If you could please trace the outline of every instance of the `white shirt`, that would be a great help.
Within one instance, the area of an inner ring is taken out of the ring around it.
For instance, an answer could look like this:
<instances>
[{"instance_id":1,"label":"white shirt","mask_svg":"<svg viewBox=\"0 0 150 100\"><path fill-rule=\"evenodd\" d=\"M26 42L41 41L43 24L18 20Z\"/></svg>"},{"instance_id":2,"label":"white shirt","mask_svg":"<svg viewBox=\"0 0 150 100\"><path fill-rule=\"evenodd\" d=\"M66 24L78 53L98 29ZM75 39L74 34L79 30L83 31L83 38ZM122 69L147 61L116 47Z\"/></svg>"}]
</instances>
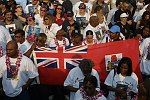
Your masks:
<instances>
[{"instance_id":1,"label":"white shirt","mask_svg":"<svg viewBox=\"0 0 150 100\"><path fill-rule=\"evenodd\" d=\"M103 23L99 23L99 27L103 28L101 29L107 31L109 30L109 29L108 25L104 20ZM105 34L104 31L103 34Z\"/></svg>"},{"instance_id":2,"label":"white shirt","mask_svg":"<svg viewBox=\"0 0 150 100\"><path fill-rule=\"evenodd\" d=\"M22 90L22 86L25 85L29 78L34 78L38 76L38 73L36 68L32 61L27 57L23 55L22 54L22 58L21 60L19 69L18 73L17 78L13 79L15 78L11 79L13 78L6 76L8 75L7 71L7 67L5 61L6 63L6 58L5 58L6 56L1 57L0 60L0 78L2 78L2 81L3 89L6 95L10 97L14 97L20 94ZM15 65L14 63L16 62L17 58L10 58L11 65Z\"/></svg>"},{"instance_id":3,"label":"white shirt","mask_svg":"<svg viewBox=\"0 0 150 100\"><path fill-rule=\"evenodd\" d=\"M138 22L142 17L143 13L145 12L148 5L148 4L144 6L142 10L141 9L136 17L135 16L134 22Z\"/></svg>"},{"instance_id":4,"label":"white shirt","mask_svg":"<svg viewBox=\"0 0 150 100\"><path fill-rule=\"evenodd\" d=\"M107 33L107 35L106 33L104 37L100 43L113 42L115 40L110 39L109 33ZM125 38L123 34L121 32L120 35L119 39L121 40L125 40Z\"/></svg>"},{"instance_id":5,"label":"white shirt","mask_svg":"<svg viewBox=\"0 0 150 100\"><path fill-rule=\"evenodd\" d=\"M25 13L28 14L29 13L29 9L27 9L31 6L33 6L32 4L28 4L25 8ZM37 9L39 10L37 11L40 11L40 7L42 6L38 5L37 8L33 7L35 8L33 9L35 13L36 9Z\"/></svg>"},{"instance_id":6,"label":"white shirt","mask_svg":"<svg viewBox=\"0 0 150 100\"><path fill-rule=\"evenodd\" d=\"M36 23L41 27L45 26L44 25L43 22L43 18L45 17L41 17L40 14L37 14L33 17L35 17L35 23Z\"/></svg>"},{"instance_id":7,"label":"white shirt","mask_svg":"<svg viewBox=\"0 0 150 100\"><path fill-rule=\"evenodd\" d=\"M4 42L0 41L0 57L1 57L6 54L6 44Z\"/></svg>"},{"instance_id":8,"label":"white shirt","mask_svg":"<svg viewBox=\"0 0 150 100\"><path fill-rule=\"evenodd\" d=\"M32 30L36 37L37 36L38 36L39 33L43 33L45 31L38 25L33 26L27 25L25 25L23 29L25 32L25 38L26 38L31 35L32 32ZM30 28L31 28L31 29L30 30ZM37 31L37 29L38 29L38 30Z\"/></svg>"},{"instance_id":9,"label":"white shirt","mask_svg":"<svg viewBox=\"0 0 150 100\"><path fill-rule=\"evenodd\" d=\"M114 23L114 16L115 12L119 9L118 8L114 8L110 10L107 17L107 24L111 23L110 22Z\"/></svg>"},{"instance_id":10,"label":"white shirt","mask_svg":"<svg viewBox=\"0 0 150 100\"><path fill-rule=\"evenodd\" d=\"M22 44L18 43L17 42L18 46L18 47L22 54L25 54L31 47L31 45L26 39Z\"/></svg>"},{"instance_id":11,"label":"white shirt","mask_svg":"<svg viewBox=\"0 0 150 100\"><path fill-rule=\"evenodd\" d=\"M4 42L6 45L11 39L12 41L12 39L8 30L9 29L7 29L3 26L0 25L0 41Z\"/></svg>"},{"instance_id":12,"label":"white shirt","mask_svg":"<svg viewBox=\"0 0 150 100\"><path fill-rule=\"evenodd\" d=\"M114 77L114 70L113 70L111 71L110 72L107 77L104 83L105 84L108 86L110 86L114 88L118 87L117 86L117 84L121 84L126 86L127 88L127 93L131 91L135 92L136 94L137 92L138 79L135 73L133 72L131 76L127 76L125 77L120 74L117 74L117 71ZM115 92L111 91L109 91L109 96L108 94L107 100L115 100ZM129 96L127 97L129 98ZM129 100L131 99L127 99Z\"/></svg>"},{"instance_id":13,"label":"white shirt","mask_svg":"<svg viewBox=\"0 0 150 100\"><path fill-rule=\"evenodd\" d=\"M82 95L79 89L75 94L75 99L73 100L86 100L88 99L83 99ZM98 98L95 100L107 100L105 96L103 95Z\"/></svg>"},{"instance_id":14,"label":"white shirt","mask_svg":"<svg viewBox=\"0 0 150 100\"><path fill-rule=\"evenodd\" d=\"M80 68L78 67L76 67L71 70L70 71L64 83L64 86L73 86L75 88L79 88L82 84L85 76L83 74ZM100 88L100 80L98 72L94 69L92 69L91 75L95 76L97 78L98 88ZM74 100L74 98L75 92L70 92L70 100Z\"/></svg>"},{"instance_id":15,"label":"white shirt","mask_svg":"<svg viewBox=\"0 0 150 100\"><path fill-rule=\"evenodd\" d=\"M102 33L102 29L99 25L95 27L92 27L90 24L90 22L84 30L83 35L83 39L87 38L86 37L86 33L89 29L90 30L93 32L93 39L96 39L98 42L102 40L98 40L96 36L96 33L94 32L99 32L102 38L104 35Z\"/></svg>"},{"instance_id":16,"label":"white shirt","mask_svg":"<svg viewBox=\"0 0 150 100\"><path fill-rule=\"evenodd\" d=\"M86 12L85 11L85 15L83 16L80 15L78 11L74 16L74 17L76 21L76 17L85 17L88 22L89 20L90 16L91 15Z\"/></svg>"},{"instance_id":17,"label":"white shirt","mask_svg":"<svg viewBox=\"0 0 150 100\"><path fill-rule=\"evenodd\" d=\"M49 45L49 47L55 47L59 46L60 47L65 46L69 46L69 40L67 38L63 37L63 39L61 41L56 39L57 38L52 39L52 40ZM58 42L58 46L57 44ZM57 42L57 43L56 44L56 42Z\"/></svg>"},{"instance_id":18,"label":"white shirt","mask_svg":"<svg viewBox=\"0 0 150 100\"><path fill-rule=\"evenodd\" d=\"M78 11L79 13L79 5L84 2L78 1L80 2L78 2L74 5L73 6L73 11L75 15ZM90 13L92 9L92 4L90 3L83 3L86 5L86 10L90 15Z\"/></svg>"},{"instance_id":19,"label":"white shirt","mask_svg":"<svg viewBox=\"0 0 150 100\"><path fill-rule=\"evenodd\" d=\"M42 28L44 32L47 36L47 44L49 44L51 40L53 40L56 36L57 31L61 29L60 25L59 27L58 24L54 23L53 23L50 28L49 30L47 25L43 25L45 26Z\"/></svg>"},{"instance_id":20,"label":"white shirt","mask_svg":"<svg viewBox=\"0 0 150 100\"><path fill-rule=\"evenodd\" d=\"M150 52L150 38L146 38L140 45L140 54L142 57L140 64L140 68L142 73L148 75L150 75L150 59L147 59L148 53L148 49Z\"/></svg>"}]
</instances>

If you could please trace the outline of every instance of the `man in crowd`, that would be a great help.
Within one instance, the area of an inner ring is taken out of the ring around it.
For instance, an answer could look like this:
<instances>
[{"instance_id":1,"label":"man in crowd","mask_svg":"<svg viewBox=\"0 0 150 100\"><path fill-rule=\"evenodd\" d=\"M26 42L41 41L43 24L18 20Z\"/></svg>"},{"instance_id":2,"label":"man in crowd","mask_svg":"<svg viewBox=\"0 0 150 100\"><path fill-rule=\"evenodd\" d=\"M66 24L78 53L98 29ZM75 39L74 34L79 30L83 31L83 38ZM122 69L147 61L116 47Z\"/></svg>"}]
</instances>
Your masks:
<instances>
[{"instance_id":1,"label":"man in crowd","mask_svg":"<svg viewBox=\"0 0 150 100\"><path fill-rule=\"evenodd\" d=\"M25 38L25 32L22 30L16 30L15 33L14 38L18 45L18 47L21 53L24 54L30 49L31 45Z\"/></svg>"},{"instance_id":2,"label":"man in crowd","mask_svg":"<svg viewBox=\"0 0 150 100\"><path fill-rule=\"evenodd\" d=\"M109 34L105 34L105 35L101 43L105 43L117 41L125 39L124 38L123 34L120 33L120 27L116 25L115 25L111 27L109 31Z\"/></svg>"},{"instance_id":3,"label":"man in crowd","mask_svg":"<svg viewBox=\"0 0 150 100\"><path fill-rule=\"evenodd\" d=\"M30 59L23 55L18 51L18 46L16 42L12 40L13 41L8 42L6 46L6 55L0 58L0 89L0 93L5 93L4 100L13 100L11 99L18 100L30 100L30 98L28 92L28 88L31 84L35 78L36 77L38 76L38 73L33 63Z\"/></svg>"},{"instance_id":4,"label":"man in crowd","mask_svg":"<svg viewBox=\"0 0 150 100\"><path fill-rule=\"evenodd\" d=\"M68 75L64 83L65 90L66 89L70 91L70 100L74 100L74 97L75 93L80 87L81 86L83 85L83 81L85 76L89 74L90 74L96 77L98 81L97 80L98 87L96 88L100 89L100 80L98 72L94 69L93 70L94 65L93 61L92 61L89 59L84 59L80 62L79 67L76 67L71 70Z\"/></svg>"},{"instance_id":5,"label":"man in crowd","mask_svg":"<svg viewBox=\"0 0 150 100\"><path fill-rule=\"evenodd\" d=\"M11 35L12 37L14 32L16 29L23 29L22 23L18 20L13 18L13 14L11 10L7 10L5 13L5 20L0 22L0 26L1 25L7 28L9 31Z\"/></svg>"},{"instance_id":6,"label":"man in crowd","mask_svg":"<svg viewBox=\"0 0 150 100\"><path fill-rule=\"evenodd\" d=\"M43 27L43 20L44 16L47 12L48 10L47 5L42 5L40 8L39 14L37 14L33 17L35 17L35 22L41 27Z\"/></svg>"}]
</instances>

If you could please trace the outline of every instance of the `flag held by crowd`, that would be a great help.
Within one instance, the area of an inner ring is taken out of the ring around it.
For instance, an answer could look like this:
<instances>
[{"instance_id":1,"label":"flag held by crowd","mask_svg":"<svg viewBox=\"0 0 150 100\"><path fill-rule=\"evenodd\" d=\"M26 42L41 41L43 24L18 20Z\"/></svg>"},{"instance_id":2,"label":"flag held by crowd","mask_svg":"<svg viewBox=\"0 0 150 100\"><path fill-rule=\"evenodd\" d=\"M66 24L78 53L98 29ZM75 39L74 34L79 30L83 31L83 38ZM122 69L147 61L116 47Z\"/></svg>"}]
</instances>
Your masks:
<instances>
[{"instance_id":1,"label":"flag held by crowd","mask_svg":"<svg viewBox=\"0 0 150 100\"><path fill-rule=\"evenodd\" d=\"M113 68L109 65L117 65L119 60L123 57L129 57L132 59L133 65L133 70L137 75L139 78L139 80L141 80L141 76L139 66L139 44L138 40L133 39L129 39L129 40L114 42L110 43L98 44L90 46L83 46L69 47L49 48L43 48L45 47L40 48L36 48L33 53L34 59L34 61L37 67L38 67L39 75L40 82L43 84L58 85L62 85L65 79L68 74L69 70L75 67L77 67L81 60L85 58L88 58L94 61L95 66L94 67L99 73L101 82L105 82L104 81L110 69L112 69Z\"/></svg>"}]
</instances>

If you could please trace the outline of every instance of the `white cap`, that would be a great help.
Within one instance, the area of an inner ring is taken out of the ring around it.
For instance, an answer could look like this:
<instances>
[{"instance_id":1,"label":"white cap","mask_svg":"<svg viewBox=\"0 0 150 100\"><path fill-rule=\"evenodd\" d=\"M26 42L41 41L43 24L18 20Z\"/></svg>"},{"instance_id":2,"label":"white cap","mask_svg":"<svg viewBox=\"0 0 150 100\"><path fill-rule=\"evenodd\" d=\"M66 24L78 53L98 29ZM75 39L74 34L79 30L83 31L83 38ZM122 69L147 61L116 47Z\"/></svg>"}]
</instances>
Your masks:
<instances>
[{"instance_id":1,"label":"white cap","mask_svg":"<svg viewBox=\"0 0 150 100\"><path fill-rule=\"evenodd\" d=\"M128 17L129 16L125 13L122 13L120 16L120 18L124 17Z\"/></svg>"},{"instance_id":2,"label":"white cap","mask_svg":"<svg viewBox=\"0 0 150 100\"><path fill-rule=\"evenodd\" d=\"M143 3L137 2L137 4L135 5L139 6L139 5L143 6Z\"/></svg>"}]
</instances>

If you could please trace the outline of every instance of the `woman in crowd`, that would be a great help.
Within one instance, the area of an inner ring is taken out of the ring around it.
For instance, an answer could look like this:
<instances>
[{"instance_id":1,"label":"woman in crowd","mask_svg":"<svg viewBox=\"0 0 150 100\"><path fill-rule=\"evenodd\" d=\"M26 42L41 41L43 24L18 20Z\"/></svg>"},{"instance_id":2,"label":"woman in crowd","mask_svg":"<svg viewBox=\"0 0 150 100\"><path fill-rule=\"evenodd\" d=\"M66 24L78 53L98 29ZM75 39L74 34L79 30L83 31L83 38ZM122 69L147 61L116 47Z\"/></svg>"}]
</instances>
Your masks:
<instances>
[{"instance_id":1,"label":"woman in crowd","mask_svg":"<svg viewBox=\"0 0 150 100\"><path fill-rule=\"evenodd\" d=\"M6 2L2 1L0 3L0 21L3 21L4 20L4 16L6 9L7 11L7 6Z\"/></svg>"},{"instance_id":2,"label":"woman in crowd","mask_svg":"<svg viewBox=\"0 0 150 100\"><path fill-rule=\"evenodd\" d=\"M150 12L149 11L145 11L142 16L142 19L138 21L136 25L136 29L141 28L143 28L143 26L148 25L149 25L150 21Z\"/></svg>"},{"instance_id":3,"label":"woman in crowd","mask_svg":"<svg viewBox=\"0 0 150 100\"><path fill-rule=\"evenodd\" d=\"M75 99L73 100L106 100L106 99L101 92L96 90L97 84L97 80L95 76L91 75L87 75L84 79L83 83L83 87L82 85L78 91L77 91L75 95Z\"/></svg>"},{"instance_id":4,"label":"woman in crowd","mask_svg":"<svg viewBox=\"0 0 150 100\"><path fill-rule=\"evenodd\" d=\"M23 14L23 10L21 5L17 4L16 7L15 11L15 15L16 19L19 19L22 23L24 26L26 21L25 14Z\"/></svg>"},{"instance_id":5,"label":"woman in crowd","mask_svg":"<svg viewBox=\"0 0 150 100\"><path fill-rule=\"evenodd\" d=\"M57 6L56 7L53 15L56 23L60 26L61 26L66 18L65 19L64 13L64 9L62 5L61 4L57 4Z\"/></svg>"},{"instance_id":6,"label":"woman in crowd","mask_svg":"<svg viewBox=\"0 0 150 100\"><path fill-rule=\"evenodd\" d=\"M123 57L120 61L118 65L117 70L113 70L111 71L110 72L107 77L104 83L107 87L107 88L109 91L108 98L106 99L111 100L121 99L126 100L131 100L137 92L138 79L136 75L132 70L132 62L130 58L128 57Z\"/></svg>"},{"instance_id":7,"label":"woman in crowd","mask_svg":"<svg viewBox=\"0 0 150 100\"><path fill-rule=\"evenodd\" d=\"M36 37L38 34L38 33L42 32L41 28L37 25L35 24L35 20L34 16L30 15L32 14L27 14L26 18L27 16L26 20L27 22L27 26L26 24L23 29L25 32L25 38L27 38L28 42L32 43L33 42L34 42Z\"/></svg>"},{"instance_id":8,"label":"woman in crowd","mask_svg":"<svg viewBox=\"0 0 150 100\"><path fill-rule=\"evenodd\" d=\"M93 32L90 30L89 29L86 33L86 37L84 41L83 39L82 45L92 45L97 44L97 40L95 39L93 39Z\"/></svg>"},{"instance_id":9,"label":"woman in crowd","mask_svg":"<svg viewBox=\"0 0 150 100\"><path fill-rule=\"evenodd\" d=\"M82 28L85 28L88 23L90 16L86 11L86 5L83 3L82 2L79 6L79 12L77 12L74 16L76 21L79 22ZM82 18L84 19L81 19Z\"/></svg>"},{"instance_id":10,"label":"woman in crowd","mask_svg":"<svg viewBox=\"0 0 150 100\"><path fill-rule=\"evenodd\" d=\"M109 28L105 20L104 19L105 16L102 14L98 14L97 16L99 19L99 27L103 28L102 29L103 34L102 32L103 36L106 32L107 30L108 32Z\"/></svg>"},{"instance_id":11,"label":"woman in crowd","mask_svg":"<svg viewBox=\"0 0 150 100\"><path fill-rule=\"evenodd\" d=\"M54 19L53 15L49 14L45 14L44 19L43 17L44 23L44 27L42 28L44 32L47 36L47 43L48 45L51 41L52 40L56 37L56 35L57 31L61 29L62 28L57 25L59 24L56 24Z\"/></svg>"}]
</instances>

